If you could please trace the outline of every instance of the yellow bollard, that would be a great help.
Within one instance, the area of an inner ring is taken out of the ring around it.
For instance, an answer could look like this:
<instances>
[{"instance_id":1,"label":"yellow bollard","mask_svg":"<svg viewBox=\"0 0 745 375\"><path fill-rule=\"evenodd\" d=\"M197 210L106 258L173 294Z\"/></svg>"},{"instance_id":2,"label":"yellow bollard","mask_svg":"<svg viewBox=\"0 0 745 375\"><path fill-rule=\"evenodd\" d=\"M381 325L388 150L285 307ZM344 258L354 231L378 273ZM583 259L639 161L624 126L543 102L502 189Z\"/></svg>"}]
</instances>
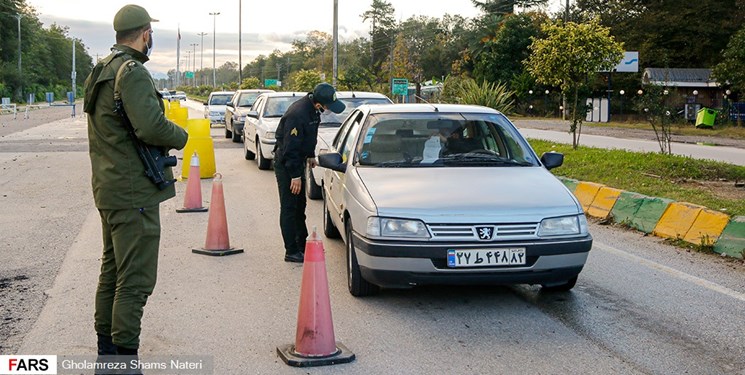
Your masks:
<instances>
[{"instance_id":1,"label":"yellow bollard","mask_svg":"<svg viewBox=\"0 0 745 375\"><path fill-rule=\"evenodd\" d=\"M191 134L183 151L183 155L192 155L196 151L198 155L200 163L200 178L212 178L216 171L213 139L210 137L192 138ZM182 178L188 178L190 167L189 163L182 163Z\"/></svg>"},{"instance_id":2,"label":"yellow bollard","mask_svg":"<svg viewBox=\"0 0 745 375\"><path fill-rule=\"evenodd\" d=\"M177 109L172 109L171 114L172 112L172 121L177 124L183 128L187 128L188 113L188 109L186 108L175 108Z\"/></svg>"},{"instance_id":3,"label":"yellow bollard","mask_svg":"<svg viewBox=\"0 0 745 375\"><path fill-rule=\"evenodd\" d=\"M210 138L210 119L188 119L186 129L189 135L189 138Z\"/></svg>"}]
</instances>

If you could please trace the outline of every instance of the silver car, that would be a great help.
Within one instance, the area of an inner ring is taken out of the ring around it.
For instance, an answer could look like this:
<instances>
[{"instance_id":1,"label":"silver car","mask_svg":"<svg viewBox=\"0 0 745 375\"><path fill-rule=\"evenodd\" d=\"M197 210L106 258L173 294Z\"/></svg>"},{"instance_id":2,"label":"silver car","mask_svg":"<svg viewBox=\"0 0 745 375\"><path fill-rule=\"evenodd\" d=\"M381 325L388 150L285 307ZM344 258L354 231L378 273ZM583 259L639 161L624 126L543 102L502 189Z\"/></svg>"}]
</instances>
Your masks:
<instances>
[{"instance_id":1,"label":"silver car","mask_svg":"<svg viewBox=\"0 0 745 375\"><path fill-rule=\"evenodd\" d=\"M490 108L462 105L394 104L359 107L348 116L332 143L330 151L319 156L320 165L327 168L323 177L324 215L324 232L327 237L343 237L347 251L348 289L353 296L374 294L380 287L403 288L426 284L540 284L547 290L569 290L574 286L592 247L592 239L583 210L574 195L548 171L563 164L563 154L546 153L539 159L511 122L502 114Z\"/></svg>"},{"instance_id":2,"label":"silver car","mask_svg":"<svg viewBox=\"0 0 745 375\"><path fill-rule=\"evenodd\" d=\"M392 102L388 97L382 94L373 92L347 91L337 91L337 98L345 104L345 109L341 114L336 114L330 111L325 111L321 114L319 127L317 144L315 150L315 154L319 155L322 150L327 150L344 119L356 108L365 104L391 104ZM324 168L318 167L316 168L306 168L306 193L308 198L313 199L322 199L321 187Z\"/></svg>"}]
</instances>

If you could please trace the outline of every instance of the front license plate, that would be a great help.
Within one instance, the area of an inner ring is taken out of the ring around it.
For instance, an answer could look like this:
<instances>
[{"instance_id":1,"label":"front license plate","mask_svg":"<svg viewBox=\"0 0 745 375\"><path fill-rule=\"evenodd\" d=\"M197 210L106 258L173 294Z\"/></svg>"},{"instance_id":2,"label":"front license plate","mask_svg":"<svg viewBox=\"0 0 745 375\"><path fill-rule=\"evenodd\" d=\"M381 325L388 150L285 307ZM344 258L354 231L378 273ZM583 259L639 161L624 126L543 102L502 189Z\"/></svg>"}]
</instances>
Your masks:
<instances>
[{"instance_id":1,"label":"front license plate","mask_svg":"<svg viewBox=\"0 0 745 375\"><path fill-rule=\"evenodd\" d=\"M467 267L501 266L520 265L526 265L525 248L503 248L501 249L479 250L448 250L447 255L447 265L452 268Z\"/></svg>"}]
</instances>

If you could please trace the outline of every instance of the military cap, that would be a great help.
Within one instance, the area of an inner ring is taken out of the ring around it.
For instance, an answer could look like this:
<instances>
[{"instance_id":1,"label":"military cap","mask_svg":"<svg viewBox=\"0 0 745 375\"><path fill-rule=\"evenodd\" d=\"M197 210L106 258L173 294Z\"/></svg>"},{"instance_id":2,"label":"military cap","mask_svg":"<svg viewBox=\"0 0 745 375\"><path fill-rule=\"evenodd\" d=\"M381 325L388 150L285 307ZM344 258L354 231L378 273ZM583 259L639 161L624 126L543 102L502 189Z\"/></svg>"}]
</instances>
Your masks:
<instances>
[{"instance_id":1,"label":"military cap","mask_svg":"<svg viewBox=\"0 0 745 375\"><path fill-rule=\"evenodd\" d=\"M121 8L115 15L113 24L114 30L118 32L136 29L144 26L152 22L158 22L158 20L151 18L147 11L142 7L137 5L129 4Z\"/></svg>"},{"instance_id":2,"label":"military cap","mask_svg":"<svg viewBox=\"0 0 745 375\"><path fill-rule=\"evenodd\" d=\"M314 88L313 93L313 100L325 106L333 112L338 114L344 111L346 107L344 103L343 103L337 99L336 91L333 86L329 84L324 82L319 84Z\"/></svg>"}]
</instances>

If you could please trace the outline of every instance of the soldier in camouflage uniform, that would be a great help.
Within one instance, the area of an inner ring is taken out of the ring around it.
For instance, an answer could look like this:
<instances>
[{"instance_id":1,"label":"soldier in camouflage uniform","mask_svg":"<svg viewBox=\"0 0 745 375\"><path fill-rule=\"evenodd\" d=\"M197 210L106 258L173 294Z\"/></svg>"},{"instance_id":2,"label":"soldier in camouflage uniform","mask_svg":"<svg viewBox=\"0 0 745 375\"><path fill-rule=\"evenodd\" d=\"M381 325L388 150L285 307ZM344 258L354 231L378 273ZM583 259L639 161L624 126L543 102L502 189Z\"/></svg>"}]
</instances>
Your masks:
<instances>
[{"instance_id":1,"label":"soldier in camouflage uniform","mask_svg":"<svg viewBox=\"0 0 745 375\"><path fill-rule=\"evenodd\" d=\"M151 76L144 65L152 48L152 19L144 8L134 5L126 5L118 11L114 19L116 41L111 54L99 62L86 80L84 110L88 115L89 152L92 170L92 186L95 203L101 217L103 236L103 255L95 301L95 327L98 337L98 355L137 355L144 306L156 283L160 230L159 203L175 196L175 187L171 185L161 190L146 177L145 170L122 118L114 112L114 81L118 79L122 103L138 139L149 145L169 149L182 149L187 141L187 132L164 117L164 104ZM171 169L166 167L165 174L168 179L173 177ZM117 77L118 69L126 62L121 74Z\"/></svg>"}]
</instances>

